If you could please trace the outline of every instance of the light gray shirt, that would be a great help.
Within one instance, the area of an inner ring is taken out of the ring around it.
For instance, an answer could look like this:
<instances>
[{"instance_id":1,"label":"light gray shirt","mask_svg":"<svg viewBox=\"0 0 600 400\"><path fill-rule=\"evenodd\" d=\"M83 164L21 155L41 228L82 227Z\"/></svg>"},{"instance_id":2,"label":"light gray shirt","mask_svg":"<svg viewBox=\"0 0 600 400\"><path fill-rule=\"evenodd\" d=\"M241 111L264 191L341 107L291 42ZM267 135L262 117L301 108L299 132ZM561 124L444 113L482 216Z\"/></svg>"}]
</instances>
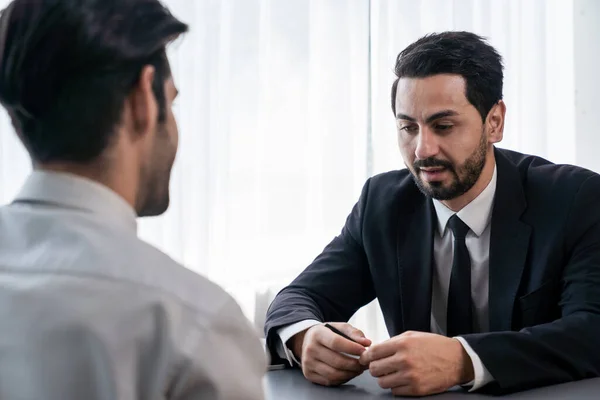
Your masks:
<instances>
[{"instance_id":1,"label":"light gray shirt","mask_svg":"<svg viewBox=\"0 0 600 400\"><path fill-rule=\"evenodd\" d=\"M492 178L484 190L472 201L456 214L470 229L466 237L466 244L471 260L471 291L474 310L473 316L474 326L477 332L485 332L489 331L488 310L489 282L489 258L491 215L496 188L497 178L497 170L495 166ZM434 234L434 263L432 289L431 332L446 335L447 304L453 256L453 234L447 226L448 219L456 213L437 200L433 200L438 222L437 230ZM305 320L297 323L282 327L277 332L281 340L276 343L278 356L287 359L290 364L299 363L291 351L285 344L294 335L321 322L314 320ZM457 337L470 357L474 368L474 380L466 385L471 387L472 392L493 381L493 377L482 362L479 356L462 337Z\"/></svg>"},{"instance_id":2,"label":"light gray shirt","mask_svg":"<svg viewBox=\"0 0 600 400\"><path fill-rule=\"evenodd\" d=\"M262 377L266 371L267 359L256 332L233 299L215 284L185 268L137 237L135 212L121 197L104 186L89 180L71 175L37 171L32 173L14 203L0 208L0 366L0 399L45 400L208 399L212 400L263 399Z\"/></svg>"}]
</instances>

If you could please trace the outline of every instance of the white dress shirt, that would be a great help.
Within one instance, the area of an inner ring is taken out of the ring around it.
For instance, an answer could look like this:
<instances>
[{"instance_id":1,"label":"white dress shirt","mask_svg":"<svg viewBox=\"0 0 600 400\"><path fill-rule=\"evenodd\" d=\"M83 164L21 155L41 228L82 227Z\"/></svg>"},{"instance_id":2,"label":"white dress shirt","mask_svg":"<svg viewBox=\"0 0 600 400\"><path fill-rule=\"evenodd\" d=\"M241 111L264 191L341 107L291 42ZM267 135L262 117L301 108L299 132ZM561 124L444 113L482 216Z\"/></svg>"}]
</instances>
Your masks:
<instances>
[{"instance_id":1,"label":"white dress shirt","mask_svg":"<svg viewBox=\"0 0 600 400\"><path fill-rule=\"evenodd\" d=\"M471 287L473 306L473 318L475 332L485 332L489 331L488 307L489 285L489 251L490 243L491 215L496 188L497 176L497 170L495 166L492 178L484 190L472 201L456 214L470 229L466 237L466 244L471 260ZM433 200L438 222L434 238L434 262L432 286L431 332L445 335L446 329L447 304L453 257L453 235L447 224L449 218L456 213L448 208L439 201ZM314 320L306 320L280 328L277 332L281 340L277 345L277 351L279 356L288 360L291 365L299 362L285 344L292 336L321 322ZM492 376L470 345L462 337L457 337L472 361L474 370L474 380L464 386L471 386L470 391L475 391L493 380Z\"/></svg>"},{"instance_id":2,"label":"white dress shirt","mask_svg":"<svg viewBox=\"0 0 600 400\"><path fill-rule=\"evenodd\" d=\"M497 176L497 171L495 166L491 180L484 190L473 200L456 214L470 229L465 239L471 262L471 296L473 304L473 325L476 332L489 332L488 300L489 290L489 251L490 247L491 215L496 188ZM438 225L434 238L434 266L432 280L431 332L446 335L447 303L453 259L453 235L446 222L456 213L437 200L432 200L437 216ZM478 356L463 338L457 337L469 355L473 363L475 380L469 384L473 391L494 380Z\"/></svg>"},{"instance_id":3,"label":"white dress shirt","mask_svg":"<svg viewBox=\"0 0 600 400\"><path fill-rule=\"evenodd\" d=\"M267 358L257 334L235 301L215 284L185 268L137 237L135 212L120 196L98 183L70 175L37 171L31 175L14 203L0 208L0 321L0 399L88 400L179 399L234 400L263 398L262 380L267 368Z\"/></svg>"}]
</instances>

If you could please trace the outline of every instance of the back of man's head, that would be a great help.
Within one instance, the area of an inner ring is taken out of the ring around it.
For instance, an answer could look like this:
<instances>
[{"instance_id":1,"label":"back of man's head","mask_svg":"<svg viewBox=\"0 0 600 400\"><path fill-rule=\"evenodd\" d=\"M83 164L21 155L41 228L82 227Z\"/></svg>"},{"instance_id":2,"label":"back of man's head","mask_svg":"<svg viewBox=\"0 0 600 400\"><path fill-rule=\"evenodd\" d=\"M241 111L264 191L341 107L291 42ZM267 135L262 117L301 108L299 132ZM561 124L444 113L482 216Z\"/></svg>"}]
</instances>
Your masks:
<instances>
[{"instance_id":1,"label":"back of man's head","mask_svg":"<svg viewBox=\"0 0 600 400\"><path fill-rule=\"evenodd\" d=\"M150 65L156 68L152 87L159 109L158 114L159 122L165 118L165 104L164 83L171 73L165 52L166 45L187 30L187 26L178 20L157 0L14 0L0 15L0 103L6 108L18 134L35 163L67 162L88 163L99 157L108 146L121 119L125 99L136 84L143 66Z\"/></svg>"}]
</instances>

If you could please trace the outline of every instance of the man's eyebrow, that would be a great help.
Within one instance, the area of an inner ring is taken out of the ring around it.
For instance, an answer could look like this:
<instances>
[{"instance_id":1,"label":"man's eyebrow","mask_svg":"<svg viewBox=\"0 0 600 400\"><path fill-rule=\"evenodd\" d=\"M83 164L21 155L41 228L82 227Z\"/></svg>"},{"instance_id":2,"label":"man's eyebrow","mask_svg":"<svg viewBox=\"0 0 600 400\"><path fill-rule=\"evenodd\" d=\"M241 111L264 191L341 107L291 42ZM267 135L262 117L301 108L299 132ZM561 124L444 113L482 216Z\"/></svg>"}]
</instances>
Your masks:
<instances>
[{"instance_id":1,"label":"man's eyebrow","mask_svg":"<svg viewBox=\"0 0 600 400\"><path fill-rule=\"evenodd\" d=\"M444 110L436 113L430 116L426 119L426 123L430 123L434 121L442 118L454 116L458 115L458 112L448 109L449 110Z\"/></svg>"},{"instance_id":2,"label":"man's eyebrow","mask_svg":"<svg viewBox=\"0 0 600 400\"><path fill-rule=\"evenodd\" d=\"M428 117L427 116L426 123L429 123L428 124L436 120L447 117L453 116L457 116L458 112L448 109L449 110L444 110L433 114ZM412 122L416 122L415 118L402 113L398 113L396 116L397 121L398 120L404 120Z\"/></svg>"},{"instance_id":3,"label":"man's eyebrow","mask_svg":"<svg viewBox=\"0 0 600 400\"><path fill-rule=\"evenodd\" d=\"M396 116L396 119L399 120L406 120L412 122L416 122L416 119L407 115L400 113L399 112Z\"/></svg>"}]
</instances>

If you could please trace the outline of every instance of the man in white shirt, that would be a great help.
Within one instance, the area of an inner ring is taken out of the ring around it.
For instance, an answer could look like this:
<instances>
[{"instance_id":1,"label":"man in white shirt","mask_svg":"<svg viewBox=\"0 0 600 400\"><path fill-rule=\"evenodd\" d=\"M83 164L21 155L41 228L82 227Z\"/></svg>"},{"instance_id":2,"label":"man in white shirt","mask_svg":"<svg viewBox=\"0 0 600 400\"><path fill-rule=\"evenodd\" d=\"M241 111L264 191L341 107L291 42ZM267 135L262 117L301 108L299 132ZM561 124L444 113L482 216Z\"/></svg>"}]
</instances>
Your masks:
<instances>
[{"instance_id":1,"label":"man in white shirt","mask_svg":"<svg viewBox=\"0 0 600 400\"><path fill-rule=\"evenodd\" d=\"M170 174L177 150L178 132L171 105L177 94L166 55L165 46L188 29L156 0L14 0L0 15L0 102L6 108L17 133L30 154L35 169L14 201L0 209L0 362L0 399L62 400L199 399L221 400L262 399L266 356L256 333L234 300L215 284L188 270L137 237L135 217L160 215L168 208Z\"/></svg>"},{"instance_id":2,"label":"man in white shirt","mask_svg":"<svg viewBox=\"0 0 600 400\"><path fill-rule=\"evenodd\" d=\"M503 64L500 55L479 36L468 32L444 32L423 37L399 53L395 70L397 77L392 89L392 107L397 123L399 148L407 168L369 178L342 231L301 275L279 293L268 311L265 329L271 354L292 366L299 365L307 379L323 385L339 385L368 369L381 386L399 395L424 395L442 392L455 385L501 393L600 375L600 353L596 344L600 331L600 208L597 203L600 192L600 175L574 166L555 165L543 159L494 148L503 136L506 107L502 99ZM358 309L378 298L391 339L375 345L347 322ZM324 321L343 332L351 341L324 326Z\"/></svg>"}]
</instances>

